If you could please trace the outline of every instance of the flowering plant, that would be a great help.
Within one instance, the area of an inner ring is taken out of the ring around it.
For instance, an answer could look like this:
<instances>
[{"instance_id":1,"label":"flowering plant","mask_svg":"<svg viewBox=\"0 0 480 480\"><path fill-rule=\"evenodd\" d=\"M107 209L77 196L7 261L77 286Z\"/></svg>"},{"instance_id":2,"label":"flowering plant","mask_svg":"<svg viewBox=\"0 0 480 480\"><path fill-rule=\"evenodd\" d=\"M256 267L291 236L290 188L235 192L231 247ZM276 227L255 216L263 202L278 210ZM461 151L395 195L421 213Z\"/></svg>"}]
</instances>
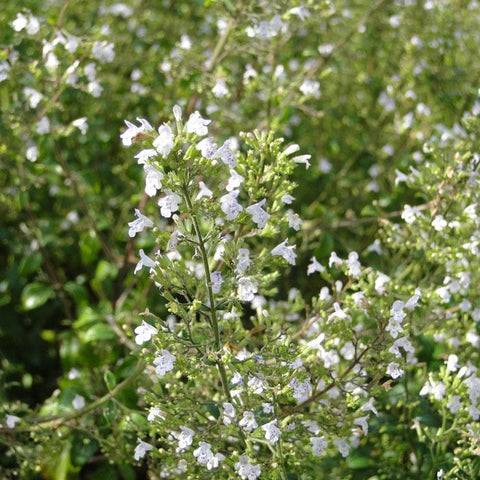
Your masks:
<instances>
[{"instance_id":1,"label":"flowering plant","mask_svg":"<svg viewBox=\"0 0 480 480\"><path fill-rule=\"evenodd\" d=\"M2 165L2 242L0 326L0 469L6 478L284 478L479 478L479 352L480 345L478 177L479 120L478 67L470 61L478 49L478 2L435 1L313 2L186 1L103 3L87 0L81 3L29 1L30 11L10 2L0 13L0 153Z\"/></svg>"}]
</instances>

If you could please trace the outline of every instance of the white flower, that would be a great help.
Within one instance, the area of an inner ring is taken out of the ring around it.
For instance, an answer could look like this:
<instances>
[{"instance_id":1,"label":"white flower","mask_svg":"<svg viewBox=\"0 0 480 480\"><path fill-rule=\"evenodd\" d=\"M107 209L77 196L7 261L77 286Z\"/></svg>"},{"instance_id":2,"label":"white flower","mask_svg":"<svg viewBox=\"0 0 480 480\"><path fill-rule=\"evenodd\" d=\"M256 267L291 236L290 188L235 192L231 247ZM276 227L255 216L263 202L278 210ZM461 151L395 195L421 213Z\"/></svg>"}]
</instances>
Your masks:
<instances>
[{"instance_id":1,"label":"white flower","mask_svg":"<svg viewBox=\"0 0 480 480\"><path fill-rule=\"evenodd\" d=\"M150 341L152 336L158 334L158 329L154 327L148 323L142 320L142 324L135 328L134 332L136 336L135 338L135 342L137 345L141 345L146 342Z\"/></svg>"},{"instance_id":2,"label":"white flower","mask_svg":"<svg viewBox=\"0 0 480 480\"><path fill-rule=\"evenodd\" d=\"M78 410L82 409L85 405L85 400L83 396L76 394L72 402L72 405L74 409Z\"/></svg>"},{"instance_id":3,"label":"white flower","mask_svg":"<svg viewBox=\"0 0 480 480\"><path fill-rule=\"evenodd\" d=\"M274 408L272 404L270 403L263 403L262 405L262 409L264 413L269 414L274 412Z\"/></svg>"},{"instance_id":4,"label":"white flower","mask_svg":"<svg viewBox=\"0 0 480 480\"><path fill-rule=\"evenodd\" d=\"M18 32L25 29L29 35L34 35L39 32L40 25L39 20L35 17L29 13L28 17L22 14L23 13L18 13L16 18L11 24L13 29Z\"/></svg>"},{"instance_id":5,"label":"white flower","mask_svg":"<svg viewBox=\"0 0 480 480\"><path fill-rule=\"evenodd\" d=\"M22 91L28 102L30 107L32 108L36 108L39 103L43 98L43 94L42 94L34 89L29 87L25 87Z\"/></svg>"},{"instance_id":6,"label":"white flower","mask_svg":"<svg viewBox=\"0 0 480 480\"><path fill-rule=\"evenodd\" d=\"M343 260L339 257L338 256L335 251L332 251L330 256L328 264L330 268L334 265L339 266L343 264Z\"/></svg>"},{"instance_id":7,"label":"white flower","mask_svg":"<svg viewBox=\"0 0 480 480\"><path fill-rule=\"evenodd\" d=\"M250 253L248 249L244 248L240 248L238 252L237 259L237 264L235 268L235 272L238 273L242 273L247 270L251 263L250 256L249 258Z\"/></svg>"},{"instance_id":8,"label":"white flower","mask_svg":"<svg viewBox=\"0 0 480 480\"><path fill-rule=\"evenodd\" d=\"M159 171L153 167L149 165L144 165L144 170L146 174L145 183L145 193L151 197L155 196L157 192L162 186L163 173Z\"/></svg>"},{"instance_id":9,"label":"white flower","mask_svg":"<svg viewBox=\"0 0 480 480\"><path fill-rule=\"evenodd\" d=\"M291 265L295 265L296 254L293 250L297 247L295 245L291 246L287 246L288 239L283 242L275 247L271 252L272 255L281 256Z\"/></svg>"},{"instance_id":10,"label":"white flower","mask_svg":"<svg viewBox=\"0 0 480 480\"><path fill-rule=\"evenodd\" d=\"M350 450L350 446L346 441L345 439L341 438L333 441L333 443L338 449L340 454L345 458L348 456Z\"/></svg>"},{"instance_id":11,"label":"white flower","mask_svg":"<svg viewBox=\"0 0 480 480\"><path fill-rule=\"evenodd\" d=\"M138 461L146 455L149 451L153 450L154 446L150 444L141 440L141 439L137 438L138 443L135 449L134 456L135 461Z\"/></svg>"},{"instance_id":12,"label":"white flower","mask_svg":"<svg viewBox=\"0 0 480 480\"><path fill-rule=\"evenodd\" d=\"M370 398L360 409L362 411L370 411L376 415L378 415L378 411L377 410L373 404L374 402L374 398Z\"/></svg>"},{"instance_id":13,"label":"white flower","mask_svg":"<svg viewBox=\"0 0 480 480\"><path fill-rule=\"evenodd\" d=\"M327 174L331 172L332 168L332 164L325 158L321 158L318 163L318 167L321 173Z\"/></svg>"},{"instance_id":14,"label":"white flower","mask_svg":"<svg viewBox=\"0 0 480 480\"><path fill-rule=\"evenodd\" d=\"M190 50L192 46L192 43L190 37L186 34L182 34L181 37L179 47L186 50Z\"/></svg>"},{"instance_id":15,"label":"white flower","mask_svg":"<svg viewBox=\"0 0 480 480\"><path fill-rule=\"evenodd\" d=\"M462 407L461 401L461 397L458 395L454 395L447 404L447 408L449 409L452 414L456 414Z\"/></svg>"},{"instance_id":16,"label":"white flower","mask_svg":"<svg viewBox=\"0 0 480 480\"><path fill-rule=\"evenodd\" d=\"M153 223L150 219L145 216L137 209L135 209L135 215L137 219L133 221L128 223L129 229L128 233L131 238L135 237L136 233L140 233L147 227L153 227Z\"/></svg>"},{"instance_id":17,"label":"white flower","mask_svg":"<svg viewBox=\"0 0 480 480\"><path fill-rule=\"evenodd\" d=\"M405 303L405 307L404 308L410 311L412 311L417 307L419 299L421 298L421 291L418 287L415 291L414 295Z\"/></svg>"},{"instance_id":18,"label":"white flower","mask_svg":"<svg viewBox=\"0 0 480 480\"><path fill-rule=\"evenodd\" d=\"M84 135L85 135L88 129L88 121L87 117L82 117L77 119L72 122L72 125L79 129L83 136Z\"/></svg>"},{"instance_id":19,"label":"white flower","mask_svg":"<svg viewBox=\"0 0 480 480\"><path fill-rule=\"evenodd\" d=\"M290 381L289 386L294 389L293 397L300 403L306 400L311 396L312 388L311 382L308 378L304 381L300 381L296 378L294 378Z\"/></svg>"},{"instance_id":20,"label":"white flower","mask_svg":"<svg viewBox=\"0 0 480 480\"><path fill-rule=\"evenodd\" d=\"M410 205L406 204L402 212L401 217L406 223L411 224L419 217L421 216L420 210L416 207L411 207Z\"/></svg>"},{"instance_id":21,"label":"white flower","mask_svg":"<svg viewBox=\"0 0 480 480\"><path fill-rule=\"evenodd\" d=\"M255 295L258 291L258 286L254 283L250 277L242 277L238 279L237 293L242 301L252 301Z\"/></svg>"},{"instance_id":22,"label":"white flower","mask_svg":"<svg viewBox=\"0 0 480 480\"><path fill-rule=\"evenodd\" d=\"M191 114L186 124L186 129L187 133L194 133L199 136L203 136L208 134L208 129L207 125L212 121L207 119L202 118L199 112L195 110L195 112Z\"/></svg>"},{"instance_id":23,"label":"white flower","mask_svg":"<svg viewBox=\"0 0 480 480\"><path fill-rule=\"evenodd\" d=\"M291 209L290 209L286 211L287 217L287 221L289 226L297 231L299 231L301 227L302 223L302 221L298 214L294 213L295 212Z\"/></svg>"},{"instance_id":24,"label":"white flower","mask_svg":"<svg viewBox=\"0 0 480 480\"><path fill-rule=\"evenodd\" d=\"M256 421L254 413L250 411L245 411L242 418L239 423L239 426L243 428L247 433L251 432L258 427L258 425Z\"/></svg>"},{"instance_id":25,"label":"white flower","mask_svg":"<svg viewBox=\"0 0 480 480\"><path fill-rule=\"evenodd\" d=\"M397 183L406 182L409 180L409 176L397 169L395 169L396 176L395 183L396 186L399 184Z\"/></svg>"},{"instance_id":26,"label":"white flower","mask_svg":"<svg viewBox=\"0 0 480 480\"><path fill-rule=\"evenodd\" d=\"M174 145L174 136L171 129L167 124L162 124L158 129L158 134L159 134L153 142L154 148L165 158L171 151Z\"/></svg>"},{"instance_id":27,"label":"white flower","mask_svg":"<svg viewBox=\"0 0 480 480\"><path fill-rule=\"evenodd\" d=\"M355 354L355 347L352 342L348 341L343 345L343 346L340 351L340 353L344 359L348 360L352 360L354 358Z\"/></svg>"},{"instance_id":28,"label":"white flower","mask_svg":"<svg viewBox=\"0 0 480 480\"><path fill-rule=\"evenodd\" d=\"M362 428L364 435L368 435L368 423L369 415L365 415L367 416L360 417L354 420L353 424L359 426Z\"/></svg>"},{"instance_id":29,"label":"white flower","mask_svg":"<svg viewBox=\"0 0 480 480\"><path fill-rule=\"evenodd\" d=\"M166 349L162 349L159 356L158 354L152 363L156 366L155 371L158 376L163 376L169 371L173 370L175 361L176 360L176 356L172 354Z\"/></svg>"},{"instance_id":30,"label":"white flower","mask_svg":"<svg viewBox=\"0 0 480 480\"><path fill-rule=\"evenodd\" d=\"M392 362L388 364L387 368L386 373L394 379L401 377L404 373L405 372L401 369L399 364L395 362Z\"/></svg>"},{"instance_id":31,"label":"white flower","mask_svg":"<svg viewBox=\"0 0 480 480\"><path fill-rule=\"evenodd\" d=\"M222 283L223 283L223 280L221 272L217 271L211 274L212 293L217 294L220 292Z\"/></svg>"},{"instance_id":32,"label":"white flower","mask_svg":"<svg viewBox=\"0 0 480 480\"><path fill-rule=\"evenodd\" d=\"M277 419L275 419L270 422L266 424L264 424L261 428L265 433L265 439L273 445L273 444L277 443L280 438L281 434L280 430L277 426Z\"/></svg>"},{"instance_id":33,"label":"white flower","mask_svg":"<svg viewBox=\"0 0 480 480\"><path fill-rule=\"evenodd\" d=\"M48 118L49 117L42 117L36 124L36 125L35 129L37 134L41 135L48 134L50 131L50 122Z\"/></svg>"},{"instance_id":34,"label":"white flower","mask_svg":"<svg viewBox=\"0 0 480 480\"><path fill-rule=\"evenodd\" d=\"M184 426L180 426L180 432L172 432L172 434L178 441L178 445L177 452L180 452L186 449L192 445L193 439L194 434L195 434L193 430L189 428Z\"/></svg>"},{"instance_id":35,"label":"white flower","mask_svg":"<svg viewBox=\"0 0 480 480\"><path fill-rule=\"evenodd\" d=\"M230 192L233 190L237 189L243 182L244 181L244 177L239 174L232 168L230 170L230 175L227 186L226 185L226 190Z\"/></svg>"},{"instance_id":36,"label":"white flower","mask_svg":"<svg viewBox=\"0 0 480 480\"><path fill-rule=\"evenodd\" d=\"M148 131L153 130L153 128L147 120L139 118L136 119L142 124L138 127L132 123L125 119L125 124L128 126L127 130L120 135L122 142L124 146L129 146L132 144L132 140L138 135Z\"/></svg>"},{"instance_id":37,"label":"white flower","mask_svg":"<svg viewBox=\"0 0 480 480\"><path fill-rule=\"evenodd\" d=\"M18 32L23 30L27 26L28 22L28 18L24 15L21 13L17 13L16 19L11 22L11 24L12 28L16 31Z\"/></svg>"},{"instance_id":38,"label":"white flower","mask_svg":"<svg viewBox=\"0 0 480 480\"><path fill-rule=\"evenodd\" d=\"M38 159L39 153L38 147L35 145L31 145L33 146L29 146L26 151L26 157L30 162L34 162Z\"/></svg>"},{"instance_id":39,"label":"white flower","mask_svg":"<svg viewBox=\"0 0 480 480\"><path fill-rule=\"evenodd\" d=\"M244 208L238 203L237 198L239 194L239 190L234 190L227 194L221 197L220 198L221 209L226 216L226 220L234 220Z\"/></svg>"},{"instance_id":40,"label":"white flower","mask_svg":"<svg viewBox=\"0 0 480 480\"><path fill-rule=\"evenodd\" d=\"M224 412L223 413L223 422L225 426L232 424L233 420L234 419L236 414L234 406L230 403L226 401L223 405Z\"/></svg>"},{"instance_id":41,"label":"white flower","mask_svg":"<svg viewBox=\"0 0 480 480\"><path fill-rule=\"evenodd\" d=\"M300 20L304 21L311 15L309 10L306 7L302 6L297 6L299 7L290 8L289 13L296 15L300 18Z\"/></svg>"},{"instance_id":42,"label":"white flower","mask_svg":"<svg viewBox=\"0 0 480 480\"><path fill-rule=\"evenodd\" d=\"M73 35L67 34L67 37L64 44L67 51L71 53L75 53L80 43L78 39L78 38Z\"/></svg>"},{"instance_id":43,"label":"white flower","mask_svg":"<svg viewBox=\"0 0 480 480\"><path fill-rule=\"evenodd\" d=\"M458 370L458 356L454 354L450 354L446 363L447 366L446 367L448 371L455 372Z\"/></svg>"},{"instance_id":44,"label":"white flower","mask_svg":"<svg viewBox=\"0 0 480 480\"><path fill-rule=\"evenodd\" d=\"M402 353L400 352L400 348L403 348L404 351L408 353L412 353L412 355L415 351L414 348L410 342L406 337L402 337L394 341L392 346L389 350L389 352L393 354L398 358L402 357Z\"/></svg>"},{"instance_id":45,"label":"white flower","mask_svg":"<svg viewBox=\"0 0 480 480\"><path fill-rule=\"evenodd\" d=\"M213 192L207 187L203 181L200 181L199 184L200 190L196 197L196 200L200 200L201 198L206 197L210 198L213 196Z\"/></svg>"},{"instance_id":46,"label":"white flower","mask_svg":"<svg viewBox=\"0 0 480 480\"><path fill-rule=\"evenodd\" d=\"M304 80L300 87L299 88L302 94L306 96L312 96L317 99L320 97L320 82L316 81L308 80Z\"/></svg>"},{"instance_id":47,"label":"white flower","mask_svg":"<svg viewBox=\"0 0 480 480\"><path fill-rule=\"evenodd\" d=\"M162 216L166 218L170 218L172 214L177 211L182 200L182 198L177 194L167 189L165 191L165 196L164 196L158 200L158 205L160 208L160 212Z\"/></svg>"},{"instance_id":48,"label":"white flower","mask_svg":"<svg viewBox=\"0 0 480 480\"><path fill-rule=\"evenodd\" d=\"M213 137L209 137L202 139L196 146L197 150L201 152L202 157L207 158L205 159L210 159L214 157L217 151L217 147L215 143L214 142Z\"/></svg>"},{"instance_id":49,"label":"white flower","mask_svg":"<svg viewBox=\"0 0 480 480\"><path fill-rule=\"evenodd\" d=\"M418 394L422 396L429 394L432 394L435 399L440 400L444 398L446 391L446 387L444 383L440 381L436 381L430 378L424 385Z\"/></svg>"},{"instance_id":50,"label":"white flower","mask_svg":"<svg viewBox=\"0 0 480 480\"><path fill-rule=\"evenodd\" d=\"M236 166L236 159L235 154L231 151L230 147L230 143L228 139L217 151L214 156L216 158L220 158L223 163L231 167L232 168Z\"/></svg>"},{"instance_id":51,"label":"white flower","mask_svg":"<svg viewBox=\"0 0 480 480\"><path fill-rule=\"evenodd\" d=\"M150 422L152 422L158 418L165 420L166 418L166 413L157 407L151 407L148 414L147 419Z\"/></svg>"},{"instance_id":52,"label":"white flower","mask_svg":"<svg viewBox=\"0 0 480 480\"><path fill-rule=\"evenodd\" d=\"M436 231L442 231L448 224L447 222L442 215L437 215L432 222L432 225Z\"/></svg>"},{"instance_id":53,"label":"white flower","mask_svg":"<svg viewBox=\"0 0 480 480\"><path fill-rule=\"evenodd\" d=\"M100 85L98 81L92 81L88 83L87 88L88 92L94 97L97 98L101 95L103 91L103 87ZM126 145L125 142L124 145Z\"/></svg>"},{"instance_id":54,"label":"white flower","mask_svg":"<svg viewBox=\"0 0 480 480\"><path fill-rule=\"evenodd\" d=\"M16 424L20 422L21 420L18 416L7 414L5 418L6 423L6 427L11 429L15 428Z\"/></svg>"},{"instance_id":55,"label":"white flower","mask_svg":"<svg viewBox=\"0 0 480 480\"><path fill-rule=\"evenodd\" d=\"M140 260L137 264L134 271L134 274L137 274L144 266L151 269L155 267L156 263L149 257L144 253L143 249L140 249L139 252L140 256Z\"/></svg>"},{"instance_id":56,"label":"white flower","mask_svg":"<svg viewBox=\"0 0 480 480\"><path fill-rule=\"evenodd\" d=\"M146 160L147 160L158 155L158 152L154 149L145 149L143 150L142 150L133 157L137 159L137 163L140 165L141 164L145 164Z\"/></svg>"},{"instance_id":57,"label":"white flower","mask_svg":"<svg viewBox=\"0 0 480 480\"><path fill-rule=\"evenodd\" d=\"M262 394L265 389L265 385L263 381L259 378L255 376L251 376L253 377L250 377L247 383L248 388L251 389L254 394L258 395Z\"/></svg>"},{"instance_id":58,"label":"white flower","mask_svg":"<svg viewBox=\"0 0 480 480\"><path fill-rule=\"evenodd\" d=\"M311 157L311 155L307 154L303 155L300 155L292 158L292 160L296 163L301 163L305 164L307 170L311 165L309 161L309 160Z\"/></svg>"},{"instance_id":59,"label":"white flower","mask_svg":"<svg viewBox=\"0 0 480 480\"><path fill-rule=\"evenodd\" d=\"M315 257L311 257L311 262L308 266L307 271L307 276L308 276L316 272L317 272L321 273L325 271L325 268L319 263Z\"/></svg>"},{"instance_id":60,"label":"white flower","mask_svg":"<svg viewBox=\"0 0 480 480\"><path fill-rule=\"evenodd\" d=\"M181 122L182 118L182 110L180 106L178 105L174 105L173 110L174 117L177 123Z\"/></svg>"},{"instance_id":61,"label":"white flower","mask_svg":"<svg viewBox=\"0 0 480 480\"><path fill-rule=\"evenodd\" d=\"M93 44L92 49L92 56L98 60L102 63L109 63L113 61L115 57L114 44L106 41L98 41Z\"/></svg>"},{"instance_id":62,"label":"white flower","mask_svg":"<svg viewBox=\"0 0 480 480\"><path fill-rule=\"evenodd\" d=\"M343 311L338 302L334 302L333 306L335 311L331 314L330 314L327 321L329 322L337 318L341 320L351 320L351 318L348 314Z\"/></svg>"},{"instance_id":63,"label":"white flower","mask_svg":"<svg viewBox=\"0 0 480 480\"><path fill-rule=\"evenodd\" d=\"M323 436L321 437L310 437L310 441L312 446L312 450L315 456L321 456L325 450L327 448L328 444Z\"/></svg>"},{"instance_id":64,"label":"white flower","mask_svg":"<svg viewBox=\"0 0 480 480\"><path fill-rule=\"evenodd\" d=\"M286 194L281 197L281 202L285 204L291 204L295 199L296 198L289 194Z\"/></svg>"},{"instance_id":65,"label":"white flower","mask_svg":"<svg viewBox=\"0 0 480 480\"><path fill-rule=\"evenodd\" d=\"M211 449L211 444L204 442L199 442L199 448L193 451L194 456L200 464L206 465L208 470L218 467L219 461L224 459L224 456L220 454L214 455Z\"/></svg>"},{"instance_id":66,"label":"white flower","mask_svg":"<svg viewBox=\"0 0 480 480\"><path fill-rule=\"evenodd\" d=\"M217 80L213 88L212 87L212 92L215 97L220 98L224 97L228 95L229 91L226 85L226 83L224 79L220 79L218 80Z\"/></svg>"},{"instance_id":67,"label":"white flower","mask_svg":"<svg viewBox=\"0 0 480 480\"><path fill-rule=\"evenodd\" d=\"M251 464L248 455L241 455L239 458L239 462L235 463L234 467L238 475L243 479L251 480L255 480L261 475L261 470L260 466L255 465Z\"/></svg>"},{"instance_id":68,"label":"white flower","mask_svg":"<svg viewBox=\"0 0 480 480\"><path fill-rule=\"evenodd\" d=\"M375 281L375 289L379 294L383 294L387 291L385 285L390 281L390 277L380 272L378 272L377 277Z\"/></svg>"},{"instance_id":69,"label":"white flower","mask_svg":"<svg viewBox=\"0 0 480 480\"><path fill-rule=\"evenodd\" d=\"M357 252L354 251L349 253L347 261L348 273L348 274L354 278L358 278L360 276L361 272L361 265L359 261L358 262L358 257L359 257Z\"/></svg>"},{"instance_id":70,"label":"white flower","mask_svg":"<svg viewBox=\"0 0 480 480\"><path fill-rule=\"evenodd\" d=\"M2 82L9 78L9 73L11 69L11 68L10 64L6 61L1 61L0 64L0 82Z\"/></svg>"},{"instance_id":71,"label":"white flower","mask_svg":"<svg viewBox=\"0 0 480 480\"><path fill-rule=\"evenodd\" d=\"M262 207L266 204L266 198L246 208L246 212L252 217L252 221L257 224L257 228L263 228L268 220L270 216Z\"/></svg>"}]
</instances>

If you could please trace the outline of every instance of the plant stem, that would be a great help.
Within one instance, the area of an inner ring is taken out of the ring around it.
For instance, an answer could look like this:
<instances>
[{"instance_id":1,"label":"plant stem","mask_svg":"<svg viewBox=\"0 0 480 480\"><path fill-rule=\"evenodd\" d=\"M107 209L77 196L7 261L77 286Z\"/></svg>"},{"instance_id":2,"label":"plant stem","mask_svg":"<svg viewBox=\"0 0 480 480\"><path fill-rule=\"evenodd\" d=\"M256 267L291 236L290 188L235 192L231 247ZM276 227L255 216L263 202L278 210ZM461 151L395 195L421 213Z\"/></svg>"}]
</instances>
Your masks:
<instances>
[{"instance_id":1,"label":"plant stem","mask_svg":"<svg viewBox=\"0 0 480 480\"><path fill-rule=\"evenodd\" d=\"M11 430L16 432L27 431L32 431L36 427L41 425L45 427L55 428L71 420L81 417L90 412L98 408L108 401L112 399L124 388L134 381L144 373L146 364L143 360L141 360L132 374L117 385L113 389L103 396L83 408L70 413L66 415L58 415L44 418L40 417L28 420L27 421L32 427L20 427Z\"/></svg>"},{"instance_id":2,"label":"plant stem","mask_svg":"<svg viewBox=\"0 0 480 480\"><path fill-rule=\"evenodd\" d=\"M186 185L183 190L184 197L192 220L200 251L204 268L205 274L207 291L209 302L211 324L215 338L216 348L220 348L220 338L219 329L214 297L211 282L211 276L208 258L202 233L199 226L197 218L194 212L191 200Z\"/></svg>"}]
</instances>

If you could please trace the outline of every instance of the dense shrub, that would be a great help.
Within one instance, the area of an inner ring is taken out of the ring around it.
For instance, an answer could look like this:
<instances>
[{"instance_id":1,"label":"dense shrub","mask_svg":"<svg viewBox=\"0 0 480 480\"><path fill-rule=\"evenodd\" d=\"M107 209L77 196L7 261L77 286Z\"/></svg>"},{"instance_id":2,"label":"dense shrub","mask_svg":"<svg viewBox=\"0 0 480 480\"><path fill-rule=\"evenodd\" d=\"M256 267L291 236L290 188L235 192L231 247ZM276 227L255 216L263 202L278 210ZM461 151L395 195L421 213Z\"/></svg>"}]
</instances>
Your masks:
<instances>
[{"instance_id":1,"label":"dense shrub","mask_svg":"<svg viewBox=\"0 0 480 480\"><path fill-rule=\"evenodd\" d=\"M0 281L0 468L3 478L233 478L334 479L479 478L480 350L479 179L479 65L473 61L479 49L480 6L475 0L281 1L174 1L130 0L123 2L7 2L0 13L1 276Z\"/></svg>"}]
</instances>

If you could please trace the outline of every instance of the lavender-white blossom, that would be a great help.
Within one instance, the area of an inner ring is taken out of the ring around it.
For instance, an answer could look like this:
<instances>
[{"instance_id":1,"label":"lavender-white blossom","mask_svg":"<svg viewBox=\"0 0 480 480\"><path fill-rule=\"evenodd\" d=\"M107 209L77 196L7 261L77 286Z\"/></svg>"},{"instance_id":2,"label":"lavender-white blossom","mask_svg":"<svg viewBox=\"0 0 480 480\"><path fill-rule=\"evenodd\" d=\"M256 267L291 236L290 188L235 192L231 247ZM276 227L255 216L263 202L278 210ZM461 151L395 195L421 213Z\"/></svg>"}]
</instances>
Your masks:
<instances>
[{"instance_id":1,"label":"lavender-white blossom","mask_svg":"<svg viewBox=\"0 0 480 480\"><path fill-rule=\"evenodd\" d=\"M135 237L136 233L140 233L146 228L153 227L153 223L150 219L145 216L137 209L135 209L135 215L137 219L133 221L128 223L129 229L128 233L131 238Z\"/></svg>"},{"instance_id":2,"label":"lavender-white blossom","mask_svg":"<svg viewBox=\"0 0 480 480\"><path fill-rule=\"evenodd\" d=\"M158 376L163 376L174 368L174 364L176 360L176 356L172 354L166 349L162 349L152 362L156 366L155 371Z\"/></svg>"},{"instance_id":3,"label":"lavender-white blossom","mask_svg":"<svg viewBox=\"0 0 480 480\"><path fill-rule=\"evenodd\" d=\"M311 257L311 263L308 265L307 270L307 276L308 276L316 272L317 272L321 273L325 271L325 269L318 261L315 257Z\"/></svg>"},{"instance_id":4,"label":"lavender-white blossom","mask_svg":"<svg viewBox=\"0 0 480 480\"><path fill-rule=\"evenodd\" d=\"M272 445L278 442L279 438L280 440L281 432L280 430L277 426L277 419L273 420L263 425L262 425L261 429L265 432L265 439Z\"/></svg>"},{"instance_id":5,"label":"lavender-white blossom","mask_svg":"<svg viewBox=\"0 0 480 480\"><path fill-rule=\"evenodd\" d=\"M187 133L194 133L199 136L203 136L208 134L208 126L211 122L211 120L202 118L202 117L198 111L191 114L186 124L186 129Z\"/></svg>"},{"instance_id":6,"label":"lavender-white blossom","mask_svg":"<svg viewBox=\"0 0 480 480\"><path fill-rule=\"evenodd\" d=\"M158 136L154 139L153 144L154 148L165 158L171 151L174 145L174 136L171 129L167 124L162 124L158 129Z\"/></svg>"},{"instance_id":7,"label":"lavender-white blossom","mask_svg":"<svg viewBox=\"0 0 480 480\"><path fill-rule=\"evenodd\" d=\"M137 345L141 345L146 342L150 341L152 336L158 334L158 329L154 327L150 324L142 320L142 324L135 328L134 332L136 336L135 337L135 342Z\"/></svg>"},{"instance_id":8,"label":"lavender-white blossom","mask_svg":"<svg viewBox=\"0 0 480 480\"><path fill-rule=\"evenodd\" d=\"M135 125L127 120L124 121L127 126L127 130L120 135L122 142L124 146L130 146L132 143L132 141L137 135L153 130L153 128L147 120L140 118L136 118L140 123L139 127Z\"/></svg>"},{"instance_id":9,"label":"lavender-white blossom","mask_svg":"<svg viewBox=\"0 0 480 480\"><path fill-rule=\"evenodd\" d=\"M146 175L145 178L145 192L148 196L152 197L156 195L157 191L161 189L162 185L161 181L163 180L163 173L159 171L155 168L149 165L144 164L144 170Z\"/></svg>"},{"instance_id":10,"label":"lavender-white blossom","mask_svg":"<svg viewBox=\"0 0 480 480\"><path fill-rule=\"evenodd\" d=\"M276 246L271 252L272 255L281 256L291 265L295 265L296 254L293 250L297 247L295 245L291 246L287 246L288 239Z\"/></svg>"},{"instance_id":11,"label":"lavender-white blossom","mask_svg":"<svg viewBox=\"0 0 480 480\"><path fill-rule=\"evenodd\" d=\"M248 433L251 432L258 427L258 424L252 411L245 411L242 418L239 422L239 426L245 431Z\"/></svg>"},{"instance_id":12,"label":"lavender-white blossom","mask_svg":"<svg viewBox=\"0 0 480 480\"><path fill-rule=\"evenodd\" d=\"M241 455L239 458L239 462L235 463L234 467L236 472L242 479L251 480L256 480L261 474L261 467L250 463L250 458L246 455Z\"/></svg>"},{"instance_id":13,"label":"lavender-white blossom","mask_svg":"<svg viewBox=\"0 0 480 480\"><path fill-rule=\"evenodd\" d=\"M266 202L266 198L246 208L246 212L252 217L252 221L256 224L258 228L263 228L268 220L270 216L263 208Z\"/></svg>"},{"instance_id":14,"label":"lavender-white blossom","mask_svg":"<svg viewBox=\"0 0 480 480\"><path fill-rule=\"evenodd\" d=\"M221 209L226 216L226 220L234 220L244 208L238 203L237 198L239 194L239 190L234 190L229 193L221 197L220 198L220 203Z\"/></svg>"},{"instance_id":15,"label":"lavender-white blossom","mask_svg":"<svg viewBox=\"0 0 480 480\"><path fill-rule=\"evenodd\" d=\"M135 268L134 272L135 276L144 266L151 269L155 267L156 263L149 257L144 253L143 249L139 250L140 259Z\"/></svg>"},{"instance_id":16,"label":"lavender-white blossom","mask_svg":"<svg viewBox=\"0 0 480 480\"><path fill-rule=\"evenodd\" d=\"M162 216L166 218L170 218L174 212L178 211L179 205L182 200L181 196L170 190L165 189L165 195L157 201L160 208L160 212Z\"/></svg>"},{"instance_id":17,"label":"lavender-white blossom","mask_svg":"<svg viewBox=\"0 0 480 480\"><path fill-rule=\"evenodd\" d=\"M258 291L258 287L250 277L242 277L238 279L237 290L238 295L242 301L252 301L255 295Z\"/></svg>"},{"instance_id":18,"label":"lavender-white blossom","mask_svg":"<svg viewBox=\"0 0 480 480\"><path fill-rule=\"evenodd\" d=\"M137 442L138 442L134 452L134 457L135 461L138 461L146 455L149 451L153 450L153 445L143 441L139 438L137 438Z\"/></svg>"}]
</instances>

